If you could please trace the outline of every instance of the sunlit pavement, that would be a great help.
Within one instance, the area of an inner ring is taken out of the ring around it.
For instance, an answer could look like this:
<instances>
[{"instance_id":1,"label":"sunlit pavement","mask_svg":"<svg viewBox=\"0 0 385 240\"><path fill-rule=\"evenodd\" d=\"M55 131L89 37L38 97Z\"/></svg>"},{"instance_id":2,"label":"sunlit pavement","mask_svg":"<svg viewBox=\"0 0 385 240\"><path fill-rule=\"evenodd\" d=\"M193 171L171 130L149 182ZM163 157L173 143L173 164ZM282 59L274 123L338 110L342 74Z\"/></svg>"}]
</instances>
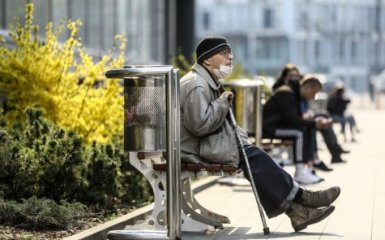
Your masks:
<instances>
[{"instance_id":1,"label":"sunlit pavement","mask_svg":"<svg viewBox=\"0 0 385 240\"><path fill-rule=\"evenodd\" d=\"M215 233L207 234L183 234L183 239L201 240L208 239L234 240L247 239L355 239L359 240L372 239L385 240L385 112L385 100L383 106L377 106L364 99L357 98L351 107L361 131L357 136L357 143L345 143L339 134L339 139L344 147L352 152L342 157L349 163L343 164L330 164L330 155L321 141L319 154L322 160L333 168L332 172L318 172L318 174L326 180L315 185L305 186L309 189L321 189L336 185L341 186L341 195L334 204L336 208L335 212L322 222L310 226L301 232L294 233L288 217L284 215L267 220L271 235L263 235L262 225L252 191L250 186L230 186L217 184L197 194L197 199L206 207L218 213L227 215L232 223L224 225L224 229L219 230ZM295 172L293 166L288 166L284 168L291 173ZM337 131L340 126L336 126ZM383 107L384 109L377 109Z\"/></svg>"}]
</instances>

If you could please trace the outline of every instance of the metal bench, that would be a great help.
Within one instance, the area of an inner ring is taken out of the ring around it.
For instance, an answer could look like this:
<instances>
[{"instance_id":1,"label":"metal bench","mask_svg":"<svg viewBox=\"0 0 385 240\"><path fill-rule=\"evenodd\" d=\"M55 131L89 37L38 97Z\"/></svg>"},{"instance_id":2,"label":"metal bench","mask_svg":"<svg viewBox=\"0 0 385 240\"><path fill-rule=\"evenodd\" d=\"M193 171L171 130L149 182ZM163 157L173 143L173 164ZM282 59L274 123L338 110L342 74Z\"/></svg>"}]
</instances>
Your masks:
<instances>
[{"instance_id":1,"label":"metal bench","mask_svg":"<svg viewBox=\"0 0 385 240\"><path fill-rule=\"evenodd\" d=\"M283 167L285 165L289 165L293 163L294 155L294 144L292 140L277 138L263 138L261 141L261 148L265 151L272 157L274 161Z\"/></svg>"},{"instance_id":2,"label":"metal bench","mask_svg":"<svg viewBox=\"0 0 385 240\"><path fill-rule=\"evenodd\" d=\"M191 186L191 179L202 176L232 176L242 171L233 165L209 164L187 164L181 163L182 206L182 215L181 213L182 222L181 229L185 232L203 232L212 231L218 228L223 228L223 223L229 223L230 221L228 217L211 211L201 205L194 196ZM166 171L167 169L166 162L160 153L141 153L129 152L129 162L142 173L148 180L153 190L154 196L154 206L152 212L142 223L131 226L127 226L126 229L136 229L140 228L158 230L165 230L167 225L166 204Z\"/></svg>"}]
</instances>

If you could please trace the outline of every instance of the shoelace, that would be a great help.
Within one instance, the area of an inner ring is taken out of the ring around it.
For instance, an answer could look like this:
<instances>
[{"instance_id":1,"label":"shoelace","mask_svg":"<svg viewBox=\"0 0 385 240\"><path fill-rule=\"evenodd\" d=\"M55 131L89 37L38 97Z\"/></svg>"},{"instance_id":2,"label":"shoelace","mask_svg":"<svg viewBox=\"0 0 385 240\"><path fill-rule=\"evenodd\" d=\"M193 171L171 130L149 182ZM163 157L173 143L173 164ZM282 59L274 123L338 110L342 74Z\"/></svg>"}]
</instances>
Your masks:
<instances>
[{"instance_id":1,"label":"shoelace","mask_svg":"<svg viewBox=\"0 0 385 240\"><path fill-rule=\"evenodd\" d=\"M310 201L315 201L319 199L322 199L321 194L321 192L319 191L313 191L305 189L303 190L303 194L302 198L303 200L308 199Z\"/></svg>"}]
</instances>

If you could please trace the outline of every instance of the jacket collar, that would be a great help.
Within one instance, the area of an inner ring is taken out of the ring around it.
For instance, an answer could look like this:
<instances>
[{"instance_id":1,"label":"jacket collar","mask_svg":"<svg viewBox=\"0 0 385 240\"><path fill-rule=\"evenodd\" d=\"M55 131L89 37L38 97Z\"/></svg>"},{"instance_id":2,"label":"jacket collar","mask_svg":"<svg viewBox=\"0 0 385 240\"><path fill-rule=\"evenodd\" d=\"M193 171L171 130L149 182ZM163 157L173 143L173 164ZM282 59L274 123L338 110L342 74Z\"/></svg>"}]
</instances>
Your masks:
<instances>
[{"instance_id":1,"label":"jacket collar","mask_svg":"<svg viewBox=\"0 0 385 240\"><path fill-rule=\"evenodd\" d=\"M197 63L195 63L192 68L193 70L194 71L204 79L207 81L211 88L215 90L219 90L220 86L213 78L208 71L208 70L201 65Z\"/></svg>"}]
</instances>

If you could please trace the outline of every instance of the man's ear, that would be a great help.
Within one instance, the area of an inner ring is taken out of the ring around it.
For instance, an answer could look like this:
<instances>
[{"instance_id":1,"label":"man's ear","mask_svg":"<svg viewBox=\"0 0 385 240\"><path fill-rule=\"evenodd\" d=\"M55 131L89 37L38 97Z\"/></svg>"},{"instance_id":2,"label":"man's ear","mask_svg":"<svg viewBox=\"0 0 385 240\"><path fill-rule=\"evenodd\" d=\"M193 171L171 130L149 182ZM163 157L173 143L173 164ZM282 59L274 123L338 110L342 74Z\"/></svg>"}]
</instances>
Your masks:
<instances>
[{"instance_id":1,"label":"man's ear","mask_svg":"<svg viewBox=\"0 0 385 240\"><path fill-rule=\"evenodd\" d=\"M210 66L211 64L211 60L210 59L212 58L208 58L204 60L203 59L203 63L207 66Z\"/></svg>"}]
</instances>

